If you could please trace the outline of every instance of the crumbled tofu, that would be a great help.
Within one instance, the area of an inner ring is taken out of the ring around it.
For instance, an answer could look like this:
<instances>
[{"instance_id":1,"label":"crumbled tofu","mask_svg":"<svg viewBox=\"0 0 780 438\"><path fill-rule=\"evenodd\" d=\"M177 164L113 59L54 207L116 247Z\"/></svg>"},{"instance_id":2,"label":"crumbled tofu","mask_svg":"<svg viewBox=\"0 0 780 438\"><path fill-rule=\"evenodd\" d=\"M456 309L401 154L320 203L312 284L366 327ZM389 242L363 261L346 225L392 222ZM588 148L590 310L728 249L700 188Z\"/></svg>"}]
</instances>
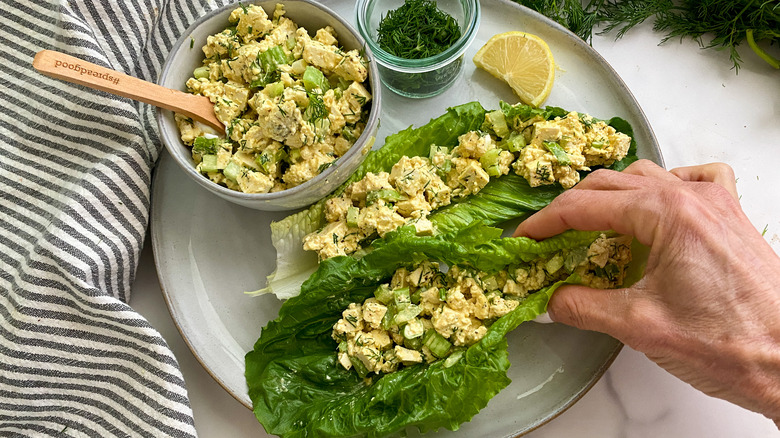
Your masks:
<instances>
[{"instance_id":1,"label":"crumbled tofu","mask_svg":"<svg viewBox=\"0 0 780 438\"><path fill-rule=\"evenodd\" d=\"M327 26L317 30L313 40L306 31L287 18L283 4L277 4L271 14L255 4L238 6L230 13L229 20L236 26L209 37L203 49L205 57L203 64L185 84L190 92L208 97L214 105L215 116L226 126L226 138L233 142L232 150L246 155L231 160L240 166L241 178L226 178L222 175L223 165L215 171L204 172L211 180L235 190L259 193L281 191L301 184L315 177L349 150L365 127L365 116L370 107L371 94L364 85L368 74L361 75L358 67L366 63L358 51L342 52L334 28ZM303 75L310 67L317 68L325 75L331 75L338 66L342 80L338 87L323 93L322 89L307 90L303 82ZM206 133L190 121L179 116L177 120L183 143L191 145ZM202 158L193 151L193 160L198 164ZM277 147L272 151L266 150L272 144ZM301 150L310 147L306 154ZM263 175L252 175L258 171Z\"/></svg>"},{"instance_id":2,"label":"crumbled tofu","mask_svg":"<svg viewBox=\"0 0 780 438\"><path fill-rule=\"evenodd\" d=\"M387 311L387 307L375 299L370 297L363 305L363 317L372 329L379 329L382 321Z\"/></svg>"},{"instance_id":3,"label":"crumbled tofu","mask_svg":"<svg viewBox=\"0 0 780 438\"><path fill-rule=\"evenodd\" d=\"M618 132L603 121L594 122L591 117L572 112L563 117L534 123L533 136L529 144L522 150L520 158L512 164L517 173L527 179L532 187L558 182L565 188L572 188L579 180L579 171L588 171L591 166L610 165L626 156L631 141L630 137Z\"/></svg>"},{"instance_id":4,"label":"crumbled tofu","mask_svg":"<svg viewBox=\"0 0 780 438\"><path fill-rule=\"evenodd\" d=\"M485 188L493 177L500 177L509 173L512 169L527 180L532 187L556 183L566 188L573 187L580 179L580 171L590 170L589 166L609 165L625 157L631 142L630 138L611 127L586 115L571 112L564 117L546 120L536 116L522 122L513 122L511 135L523 137L517 145L499 141L486 131L471 131L459 136L457 145L450 151L448 147L432 145L428 156L403 156L394 164L389 172L368 173L360 180L353 183L344 190L340 201L331 201L336 205L352 205L360 210L361 223L357 231L360 240L368 239L375 233L381 237L396 228L407 225L414 226L417 235L433 235L437 231L428 217L437 209L450 204L459 198L476 194ZM324 102L330 110L330 130L350 122L350 113L372 97L360 82L352 82L339 99L330 91L325 94ZM509 295L522 296L529 290L520 279L512 278L502 280L501 286ZM325 211L328 222L343 220L343 208L337 212ZM338 138L333 145L334 150L342 149ZM320 259L328 258L325 252L318 252Z\"/></svg>"},{"instance_id":5,"label":"crumbled tofu","mask_svg":"<svg viewBox=\"0 0 780 438\"><path fill-rule=\"evenodd\" d=\"M586 247L560 251L518 266L513 265L494 273L480 272L468 266L451 265L446 273L441 271L438 263L426 260L409 267L402 267L396 270L389 283L381 286L376 298L370 297L361 304L351 303L333 328L332 337L339 342L338 362L348 371L356 361L360 361L366 371L379 374L393 372L401 367L440 360L448 344L455 347L468 347L480 341L487 333L491 322L503 317L517 309L524 297L571 275L581 278L584 284L593 287L619 287L624 279L626 266L631 260L630 244L633 239L629 236L608 237L603 234ZM436 338L438 358L427 343L431 337ZM400 319L397 312L404 312L414 309L414 317L406 314ZM378 300L393 300L395 304L384 304ZM387 293L392 293L392 298L387 298Z\"/></svg>"},{"instance_id":6,"label":"crumbled tofu","mask_svg":"<svg viewBox=\"0 0 780 438\"><path fill-rule=\"evenodd\" d=\"M411 350L397 345L394 348L394 352L399 361L404 365L410 365L422 362L422 356L421 352L415 350Z\"/></svg>"},{"instance_id":7,"label":"crumbled tofu","mask_svg":"<svg viewBox=\"0 0 780 438\"><path fill-rule=\"evenodd\" d=\"M240 187L242 192L249 193L267 193L273 185L273 180L265 174L257 171L245 170L237 176L236 180Z\"/></svg>"}]
</instances>

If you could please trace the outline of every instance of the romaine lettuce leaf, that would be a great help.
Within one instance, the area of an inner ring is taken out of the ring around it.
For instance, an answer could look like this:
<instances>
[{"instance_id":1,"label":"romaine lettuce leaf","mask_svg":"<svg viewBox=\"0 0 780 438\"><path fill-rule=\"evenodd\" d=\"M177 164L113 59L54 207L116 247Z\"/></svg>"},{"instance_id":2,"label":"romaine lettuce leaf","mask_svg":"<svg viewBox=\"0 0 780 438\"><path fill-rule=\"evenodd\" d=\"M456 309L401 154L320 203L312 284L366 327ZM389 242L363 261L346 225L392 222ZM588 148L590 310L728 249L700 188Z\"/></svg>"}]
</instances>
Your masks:
<instances>
[{"instance_id":1,"label":"romaine lettuce leaf","mask_svg":"<svg viewBox=\"0 0 780 438\"><path fill-rule=\"evenodd\" d=\"M506 374L509 364L505 335L521 323L532 319L544 312L550 296L560 283L531 295L514 310L495 322L482 340L468 348L454 364L447 360L413 366L371 380L370 384L339 365L336 360L337 343L331 338L332 327L349 303L362 301L371 296L377 285L388 280L396 269L428 257L449 264L468 264L485 271L494 271L510 264L552 254L561 249L588 246L600 233L573 231L539 242L524 238L500 238L502 230L478 224L472 225L453 233L424 237L415 236L413 227L403 227L374 242L373 249L360 259L341 256L322 261L317 270L302 286L301 294L286 301L281 307L278 318L264 328L253 350L246 355L246 376L255 414L268 432L284 437L383 436L413 425L424 432L444 428L455 430L481 410L493 396L511 382Z\"/></svg>"},{"instance_id":2,"label":"romaine lettuce leaf","mask_svg":"<svg viewBox=\"0 0 780 438\"><path fill-rule=\"evenodd\" d=\"M511 173L491 180L479 193L459 200L432 213L429 218L441 233L447 233L464 227L476 221L489 225L494 225L529 215L547 205L564 190L559 184L532 188L525 179L515 174ZM448 109L447 113L416 129L410 128L387 137L385 144L380 150L372 151L354 175L330 196L338 196L349 184L362 178L368 172L389 171L402 156L427 156L431 145L455 145L459 136L469 131L479 129L484 122L485 110L477 101ZM302 281L307 278L317 269L318 262L316 253L302 250L302 238L324 226L324 209L326 198L307 209L271 224L272 241L277 251L277 269L268 277L266 287L251 294L274 293L279 299L287 299L297 294ZM535 108L523 105L511 105L500 101L500 106L508 121L518 117L524 120L536 116L548 119L565 116L569 111L557 107ZM636 146L630 124L616 116L607 122L616 129L632 137L631 147L627 156L610 167L620 171L637 159Z\"/></svg>"},{"instance_id":3,"label":"romaine lettuce leaf","mask_svg":"<svg viewBox=\"0 0 780 438\"><path fill-rule=\"evenodd\" d=\"M350 178L330 195L306 209L271 224L272 242L277 251L277 262L275 271L268 276L266 287L249 294L275 293L279 299L285 299L298 293L301 282L317 269L317 254L302 249L303 237L312 232L316 231L324 225L324 205L328 198L340 195L348 185L363 178L369 172L389 171L402 156L413 156L428 155L431 145L455 145L459 136L469 131L478 129L484 121L485 110L477 101L450 108L443 115L418 128L411 127L387 137L382 148L370 152L364 161Z\"/></svg>"}]
</instances>

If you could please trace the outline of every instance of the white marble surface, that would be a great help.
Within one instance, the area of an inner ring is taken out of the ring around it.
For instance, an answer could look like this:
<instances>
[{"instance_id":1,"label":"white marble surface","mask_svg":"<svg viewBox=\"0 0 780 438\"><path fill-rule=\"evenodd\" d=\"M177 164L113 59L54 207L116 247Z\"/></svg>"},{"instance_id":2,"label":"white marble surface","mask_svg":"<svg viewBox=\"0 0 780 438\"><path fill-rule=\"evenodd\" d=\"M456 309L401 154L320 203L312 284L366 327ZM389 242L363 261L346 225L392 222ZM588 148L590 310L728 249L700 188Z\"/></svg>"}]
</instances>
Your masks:
<instances>
[{"instance_id":1,"label":"white marble surface","mask_svg":"<svg viewBox=\"0 0 780 438\"><path fill-rule=\"evenodd\" d=\"M744 65L736 76L724 52L699 50L697 43L671 41L659 47L660 35L652 32L649 25L643 25L615 43L611 37L595 37L594 46L622 76L646 113L659 140L668 168L723 160L734 167L743 206L758 231L763 231L776 252L780 253L780 174L777 170L780 163L780 72L772 69L747 51L743 51ZM532 438L565 437L634 438L668 437L749 438L780 437L773 423L759 415L702 394L666 373L639 353L625 347L604 377L576 404L553 421L527 435ZM267 436L252 414L219 386L196 360L178 332L166 308L157 279L151 248L148 242L143 251L133 291L131 305L145 316L165 337L179 360L188 387L197 429L201 437L260 437Z\"/></svg>"}]
</instances>

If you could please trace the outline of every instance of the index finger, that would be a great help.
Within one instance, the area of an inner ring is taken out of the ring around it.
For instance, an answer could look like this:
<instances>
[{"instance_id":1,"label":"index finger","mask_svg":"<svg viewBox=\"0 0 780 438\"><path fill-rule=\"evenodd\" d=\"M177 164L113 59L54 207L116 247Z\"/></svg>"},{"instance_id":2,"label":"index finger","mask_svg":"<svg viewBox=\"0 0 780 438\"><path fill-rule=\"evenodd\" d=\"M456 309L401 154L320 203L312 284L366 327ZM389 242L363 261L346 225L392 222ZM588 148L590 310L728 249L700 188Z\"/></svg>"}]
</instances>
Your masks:
<instances>
[{"instance_id":1,"label":"index finger","mask_svg":"<svg viewBox=\"0 0 780 438\"><path fill-rule=\"evenodd\" d=\"M539 240L553 236L570 229L586 231L613 230L621 234L632 235L645 245L651 245L658 222L657 215L639 194L635 190L613 191L591 190L569 190L560 195L549 205L521 223L514 232L514 236L524 236Z\"/></svg>"},{"instance_id":2,"label":"index finger","mask_svg":"<svg viewBox=\"0 0 780 438\"><path fill-rule=\"evenodd\" d=\"M670 173L685 181L713 182L720 185L726 189L735 199L739 200L739 196L737 192L736 183L736 178L733 170L728 164L722 163L710 163L708 164L683 167L679 167L671 170Z\"/></svg>"}]
</instances>

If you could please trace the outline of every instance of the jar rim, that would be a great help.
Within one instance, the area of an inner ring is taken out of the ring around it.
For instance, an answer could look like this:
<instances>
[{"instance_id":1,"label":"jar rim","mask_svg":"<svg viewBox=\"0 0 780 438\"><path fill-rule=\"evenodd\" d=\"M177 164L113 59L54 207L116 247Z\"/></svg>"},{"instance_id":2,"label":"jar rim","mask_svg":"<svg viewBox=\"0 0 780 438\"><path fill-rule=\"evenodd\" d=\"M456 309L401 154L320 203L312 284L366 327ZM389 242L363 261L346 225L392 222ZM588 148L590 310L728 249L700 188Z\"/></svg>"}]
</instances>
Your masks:
<instances>
[{"instance_id":1,"label":"jar rim","mask_svg":"<svg viewBox=\"0 0 780 438\"><path fill-rule=\"evenodd\" d=\"M396 56L382 49L370 34L366 17L367 8L374 0L357 0L355 9L357 27L359 32L373 53L375 61L386 68L405 73L422 73L435 70L449 64L460 57L469 46L476 36L479 26L481 12L479 0L460 0L466 16L466 26L460 38L451 46L440 53L430 57L419 59L409 59Z\"/></svg>"}]
</instances>

